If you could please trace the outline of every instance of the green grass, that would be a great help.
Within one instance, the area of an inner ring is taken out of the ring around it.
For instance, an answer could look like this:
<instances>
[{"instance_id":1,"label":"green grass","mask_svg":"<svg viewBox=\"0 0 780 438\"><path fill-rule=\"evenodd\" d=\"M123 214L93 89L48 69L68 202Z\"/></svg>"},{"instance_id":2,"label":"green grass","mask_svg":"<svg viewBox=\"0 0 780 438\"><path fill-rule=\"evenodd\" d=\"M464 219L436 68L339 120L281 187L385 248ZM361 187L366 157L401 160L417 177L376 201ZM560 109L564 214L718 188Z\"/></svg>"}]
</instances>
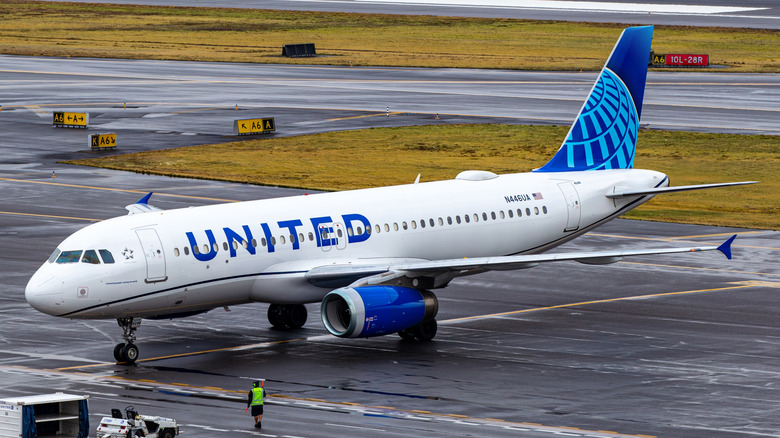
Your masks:
<instances>
[{"instance_id":1,"label":"green grass","mask_svg":"<svg viewBox=\"0 0 780 438\"><path fill-rule=\"evenodd\" d=\"M0 4L0 52L5 54L242 62L390 66L492 68L535 70L599 70L624 25L502 19L278 11L249 9L163 7L39 2L7 0ZM748 72L780 72L780 30L656 26L653 47L657 53L704 53L710 55L711 63L731 66L725 71ZM282 44L314 42L321 57L290 59L281 57Z\"/></svg>"},{"instance_id":2,"label":"green grass","mask_svg":"<svg viewBox=\"0 0 780 438\"><path fill-rule=\"evenodd\" d=\"M504 173L528 171L544 164L554 154L567 131L565 127L504 125L440 125L397 128L378 128L302 136L252 140L215 145L188 147L73 161L69 163L172 176L211 179L277 186L330 190L341 190L409 183L420 173L423 181L450 179L462 170L475 169ZM777 173L780 162L780 137L698 133L643 130L640 134L635 167L662 171L670 176L673 185L749 180L762 180L760 185L660 195L626 217L652 220L767 229L780 229L780 178Z\"/></svg>"}]
</instances>

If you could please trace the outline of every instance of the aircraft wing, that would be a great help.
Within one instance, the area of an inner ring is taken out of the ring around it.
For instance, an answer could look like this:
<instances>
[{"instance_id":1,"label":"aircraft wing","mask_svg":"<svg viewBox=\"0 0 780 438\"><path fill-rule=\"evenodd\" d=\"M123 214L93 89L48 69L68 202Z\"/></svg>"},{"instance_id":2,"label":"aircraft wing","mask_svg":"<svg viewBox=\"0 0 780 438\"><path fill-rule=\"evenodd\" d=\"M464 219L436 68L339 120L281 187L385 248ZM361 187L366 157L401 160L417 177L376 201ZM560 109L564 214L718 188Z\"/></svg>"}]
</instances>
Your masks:
<instances>
[{"instance_id":1,"label":"aircraft wing","mask_svg":"<svg viewBox=\"0 0 780 438\"><path fill-rule=\"evenodd\" d=\"M415 288L414 279L429 278L428 283L422 283L423 287L430 288L441 287L455 277L469 275L492 270L512 270L530 268L546 262L575 261L586 264L609 264L621 261L624 257L718 250L731 260L731 244L737 236L734 235L719 246L699 246L616 251L550 253L524 255L485 257L394 263L390 261L379 264L338 264L316 267L309 270L306 275L307 280L314 285L326 287L335 287L348 285L352 287L381 284L396 284L400 278L405 277L410 280Z\"/></svg>"}]
</instances>

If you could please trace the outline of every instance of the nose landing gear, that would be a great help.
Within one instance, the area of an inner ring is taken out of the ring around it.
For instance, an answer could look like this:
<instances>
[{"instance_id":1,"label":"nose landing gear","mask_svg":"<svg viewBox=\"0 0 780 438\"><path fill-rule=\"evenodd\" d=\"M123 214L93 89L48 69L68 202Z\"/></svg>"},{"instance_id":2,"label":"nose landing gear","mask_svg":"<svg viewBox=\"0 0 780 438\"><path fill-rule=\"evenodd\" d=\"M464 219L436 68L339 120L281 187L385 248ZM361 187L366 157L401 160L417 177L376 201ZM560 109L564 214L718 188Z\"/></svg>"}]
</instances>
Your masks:
<instances>
[{"instance_id":1,"label":"nose landing gear","mask_svg":"<svg viewBox=\"0 0 780 438\"><path fill-rule=\"evenodd\" d=\"M117 344L114 349L114 358L119 362L130 364L134 363L139 358L139 352L138 347L134 344L135 338L135 331L140 325L143 319L138 317L134 318L131 317L117 318L118 325L123 329L122 339L126 342Z\"/></svg>"}]
</instances>

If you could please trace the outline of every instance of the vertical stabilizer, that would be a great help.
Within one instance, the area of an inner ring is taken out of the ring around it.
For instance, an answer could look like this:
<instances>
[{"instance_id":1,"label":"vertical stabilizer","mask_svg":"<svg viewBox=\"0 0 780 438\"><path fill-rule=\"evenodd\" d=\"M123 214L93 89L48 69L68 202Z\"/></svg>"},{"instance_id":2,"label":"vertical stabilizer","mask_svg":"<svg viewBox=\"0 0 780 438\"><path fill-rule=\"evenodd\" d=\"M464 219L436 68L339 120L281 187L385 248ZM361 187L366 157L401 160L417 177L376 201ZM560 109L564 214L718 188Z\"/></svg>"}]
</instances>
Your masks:
<instances>
[{"instance_id":1,"label":"vertical stabilizer","mask_svg":"<svg viewBox=\"0 0 780 438\"><path fill-rule=\"evenodd\" d=\"M644 92L653 26L627 27L622 33L560 149L548 163L534 171L541 172L557 172L608 169L621 169L633 167L637 136Z\"/></svg>"}]
</instances>

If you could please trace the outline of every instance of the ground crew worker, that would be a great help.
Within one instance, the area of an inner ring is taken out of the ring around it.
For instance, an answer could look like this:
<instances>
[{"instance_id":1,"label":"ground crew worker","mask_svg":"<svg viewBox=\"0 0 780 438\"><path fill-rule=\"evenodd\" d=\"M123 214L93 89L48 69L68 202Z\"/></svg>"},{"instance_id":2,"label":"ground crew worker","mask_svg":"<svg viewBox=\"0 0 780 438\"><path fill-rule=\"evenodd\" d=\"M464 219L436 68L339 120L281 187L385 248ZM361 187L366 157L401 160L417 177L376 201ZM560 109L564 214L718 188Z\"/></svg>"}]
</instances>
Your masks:
<instances>
[{"instance_id":1,"label":"ground crew worker","mask_svg":"<svg viewBox=\"0 0 780 438\"><path fill-rule=\"evenodd\" d=\"M248 396L247 407L252 409L251 414L254 418L255 424L255 428L261 428L261 422L263 414L263 408L265 395L264 385L265 379L254 381L252 390L250 390Z\"/></svg>"}]
</instances>

